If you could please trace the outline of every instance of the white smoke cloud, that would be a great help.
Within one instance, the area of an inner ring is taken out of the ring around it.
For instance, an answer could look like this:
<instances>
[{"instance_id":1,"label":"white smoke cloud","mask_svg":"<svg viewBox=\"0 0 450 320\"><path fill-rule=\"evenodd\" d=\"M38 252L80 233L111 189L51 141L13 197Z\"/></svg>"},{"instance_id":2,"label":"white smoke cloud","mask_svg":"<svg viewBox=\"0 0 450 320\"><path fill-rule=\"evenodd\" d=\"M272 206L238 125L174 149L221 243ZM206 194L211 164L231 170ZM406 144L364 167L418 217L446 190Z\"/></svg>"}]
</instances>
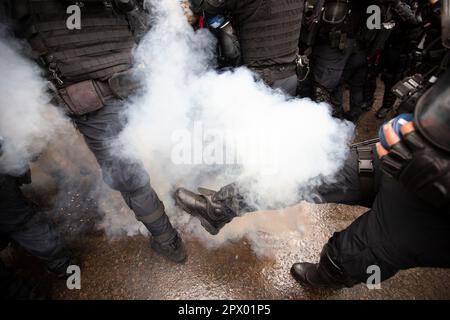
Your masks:
<instances>
[{"instance_id":1,"label":"white smoke cloud","mask_svg":"<svg viewBox=\"0 0 450 320\"><path fill-rule=\"evenodd\" d=\"M277 243L296 243L302 232L302 221L295 210L255 213L235 220L224 228L218 236L212 237L203 230L197 220L173 207L173 191L180 186L195 188L199 185L216 189L238 179L251 180L249 198L256 199L262 207L283 207L299 201L301 188L303 198L307 198L311 188L332 177L342 164L347 152L346 145L352 137L353 125L331 118L328 107L307 100L291 99L255 80L252 73L244 68L229 72L218 73L214 69L215 38L206 30L194 31L185 18L177 0L153 0L148 2L151 6L152 29L144 38L135 53L137 64L144 73L145 91L130 102L127 112L129 123L119 140L123 157L137 157L145 163L152 179L152 184L168 208L168 213L177 226L201 239L209 247L216 247L246 237L250 240L257 254L271 254ZM63 206L69 199L68 192L87 178L89 186L82 189L94 195L103 214L99 227L112 237L145 233L142 225L137 223L119 195L103 186L99 176L86 175L76 178L86 165L91 170L99 170L91 156L89 162L84 161L88 151L78 138L76 142L60 143L74 140L76 133L59 109L49 104L46 84L37 65L20 54L24 49L19 44L2 36L0 42L0 69L2 73L0 80L0 134L5 140L4 151L0 171L17 174L23 172L29 162L49 145L61 154L46 169L51 171L54 167L63 172L56 206Z\"/></svg>"},{"instance_id":2,"label":"white smoke cloud","mask_svg":"<svg viewBox=\"0 0 450 320\"><path fill-rule=\"evenodd\" d=\"M46 82L41 76L37 65L23 56L24 46L8 37L4 27L0 27L0 68L1 72L0 83L0 135L4 140L3 150L4 152L0 162L0 172L20 175L27 167L30 160L37 156L47 145L51 138L57 135L57 130L63 126L66 122L60 112L48 103L50 99L46 92Z\"/></svg>"},{"instance_id":3,"label":"white smoke cloud","mask_svg":"<svg viewBox=\"0 0 450 320\"><path fill-rule=\"evenodd\" d=\"M199 186L217 188L238 179L245 179L252 182L249 196L256 199L264 206L286 206L299 201L301 187L304 199L309 195L306 191L326 180L330 180L342 165L348 151L347 144L352 138L354 126L331 117L329 107L324 104L317 104L307 99L290 99L280 92L272 90L259 81L255 81L252 73L246 67L230 72L219 73L214 70L215 40L207 30L194 31L187 22L177 0L152 0L147 2L151 7L152 28L142 41L136 52L136 60L144 73L146 90L132 101L127 112L129 123L119 140L124 156L137 157L145 163L152 179L152 184L167 206L171 203L174 189L181 186L192 188ZM215 246L246 236L256 245L261 246L261 230L290 238L294 234L302 233L294 214L254 214L245 218L236 219L221 232L219 236L211 237L201 230L198 221L172 207L167 211L177 225L203 239L208 246ZM234 154L242 161L234 165L210 164L207 159L226 159ZM226 146L222 149L213 147L222 143ZM263 253L265 248L258 247L257 253ZM282 227L270 228L275 223ZM218 150L225 153L217 155Z\"/></svg>"}]
</instances>

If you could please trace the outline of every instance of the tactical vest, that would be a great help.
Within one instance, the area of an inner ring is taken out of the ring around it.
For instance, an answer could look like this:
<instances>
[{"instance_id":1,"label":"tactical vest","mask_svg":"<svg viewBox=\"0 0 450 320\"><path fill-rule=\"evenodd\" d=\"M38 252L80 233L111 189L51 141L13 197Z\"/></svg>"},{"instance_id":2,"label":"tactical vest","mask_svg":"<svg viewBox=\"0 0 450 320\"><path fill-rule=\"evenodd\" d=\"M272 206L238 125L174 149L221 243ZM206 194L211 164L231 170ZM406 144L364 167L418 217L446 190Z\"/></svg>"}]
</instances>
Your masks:
<instances>
[{"instance_id":1,"label":"tactical vest","mask_svg":"<svg viewBox=\"0 0 450 320\"><path fill-rule=\"evenodd\" d=\"M304 4L304 0L262 0L258 1L252 1L237 14L238 35L240 40L243 59L243 63L250 67L260 67L293 63L297 57L299 41Z\"/></svg>"},{"instance_id":2,"label":"tactical vest","mask_svg":"<svg viewBox=\"0 0 450 320\"><path fill-rule=\"evenodd\" d=\"M132 62L132 50L136 43L131 26L125 14L115 11L110 1L92 0L77 1L55 0L27 0L28 12L25 27L22 31L24 37L27 38L33 49L44 65L48 68L50 76L58 86L62 86L86 80L105 80L117 73L130 69ZM70 15L66 13L68 6L76 3L81 9L81 30L69 30L67 26L67 20Z\"/></svg>"}]
</instances>

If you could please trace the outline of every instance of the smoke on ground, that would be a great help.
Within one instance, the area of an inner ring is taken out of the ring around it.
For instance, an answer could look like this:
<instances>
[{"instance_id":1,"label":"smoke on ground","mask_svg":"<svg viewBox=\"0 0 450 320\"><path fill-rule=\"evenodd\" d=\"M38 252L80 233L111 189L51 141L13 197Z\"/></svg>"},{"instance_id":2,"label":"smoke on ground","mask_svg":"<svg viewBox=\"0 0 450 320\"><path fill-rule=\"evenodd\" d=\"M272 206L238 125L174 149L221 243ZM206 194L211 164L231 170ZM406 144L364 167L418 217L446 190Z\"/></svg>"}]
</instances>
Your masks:
<instances>
[{"instance_id":1,"label":"smoke on ground","mask_svg":"<svg viewBox=\"0 0 450 320\"><path fill-rule=\"evenodd\" d=\"M259 213L235 220L216 237L211 237L203 231L198 222L173 206L173 191L180 186L194 189L199 186L215 189L237 180L247 181L246 187L248 199L254 199L259 208L285 207L311 196L310 192L314 186L331 180L342 165L348 150L347 145L353 134L354 125L331 118L329 106L315 103L307 99L290 99L281 92L270 89L260 81L256 81L254 75L246 68L223 72L215 71L214 57L215 39L207 30L194 31L187 22L177 0L152 0L147 2L151 9L152 28L142 41L136 51L136 60L144 75L145 91L130 103L127 113L129 123L122 135L119 144L122 154L127 157L137 157L144 162L152 178L152 184L168 208L168 213L178 226L200 238L208 246L217 247L231 240L237 240L245 236L250 239L258 253L266 254L269 247L266 234L282 239L300 237L302 229L294 213L284 214L279 212Z\"/></svg>"}]
</instances>

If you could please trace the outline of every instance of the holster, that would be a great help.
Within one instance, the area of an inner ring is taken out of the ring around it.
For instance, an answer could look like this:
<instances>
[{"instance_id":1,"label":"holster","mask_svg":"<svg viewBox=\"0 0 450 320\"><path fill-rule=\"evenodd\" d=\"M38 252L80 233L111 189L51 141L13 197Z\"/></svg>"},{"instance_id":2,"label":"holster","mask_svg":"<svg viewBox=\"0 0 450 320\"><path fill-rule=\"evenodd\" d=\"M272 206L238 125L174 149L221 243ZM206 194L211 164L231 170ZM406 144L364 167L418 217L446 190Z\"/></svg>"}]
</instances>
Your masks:
<instances>
[{"instance_id":1,"label":"holster","mask_svg":"<svg viewBox=\"0 0 450 320\"><path fill-rule=\"evenodd\" d=\"M105 95L112 95L111 91L107 92L109 86L101 84L99 81L91 80L88 80L80 82L68 86L57 91L72 115L80 116L101 109L105 103ZM101 87L103 88L103 94Z\"/></svg>"}]
</instances>

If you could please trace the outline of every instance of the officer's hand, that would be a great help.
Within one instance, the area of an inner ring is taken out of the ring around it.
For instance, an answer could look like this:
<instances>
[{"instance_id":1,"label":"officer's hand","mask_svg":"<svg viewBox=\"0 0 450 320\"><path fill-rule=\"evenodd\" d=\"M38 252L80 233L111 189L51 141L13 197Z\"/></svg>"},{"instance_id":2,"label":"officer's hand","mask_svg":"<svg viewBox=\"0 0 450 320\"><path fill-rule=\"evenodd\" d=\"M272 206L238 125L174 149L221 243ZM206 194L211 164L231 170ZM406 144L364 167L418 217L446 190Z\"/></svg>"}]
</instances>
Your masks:
<instances>
[{"instance_id":1,"label":"officer's hand","mask_svg":"<svg viewBox=\"0 0 450 320\"><path fill-rule=\"evenodd\" d=\"M392 126L386 123L383 127L383 131L386 138L387 144L391 147L400 142L400 138L395 132ZM401 132L405 136L414 131L415 131L414 123L412 122L408 122L400 128ZM384 157L385 156L390 152L384 148L381 144L382 143L377 143L376 146L377 148L377 152L380 158Z\"/></svg>"},{"instance_id":2,"label":"officer's hand","mask_svg":"<svg viewBox=\"0 0 450 320\"><path fill-rule=\"evenodd\" d=\"M391 125L385 125L383 129L386 140L390 147L387 151L379 142L376 146L378 154L381 160L382 170L389 176L397 180L401 183L409 190L413 192L422 199L437 207L441 207L448 206L450 202L450 155L437 149L426 140L422 136L415 128L413 122L409 122L400 128L404 138L402 139L396 134Z\"/></svg>"}]
</instances>

